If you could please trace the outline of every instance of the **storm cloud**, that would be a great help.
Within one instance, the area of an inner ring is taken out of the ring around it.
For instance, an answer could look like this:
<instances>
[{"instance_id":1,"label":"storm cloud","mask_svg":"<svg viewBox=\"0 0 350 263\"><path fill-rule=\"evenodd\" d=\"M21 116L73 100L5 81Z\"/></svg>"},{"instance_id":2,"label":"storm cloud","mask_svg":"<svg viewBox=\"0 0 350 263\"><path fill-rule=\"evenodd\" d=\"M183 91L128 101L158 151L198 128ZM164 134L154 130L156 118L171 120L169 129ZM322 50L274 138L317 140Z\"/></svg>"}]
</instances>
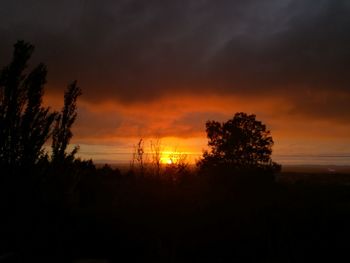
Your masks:
<instances>
[{"instance_id":1,"label":"storm cloud","mask_svg":"<svg viewBox=\"0 0 350 263\"><path fill-rule=\"evenodd\" d=\"M143 1L139 0L99 1L82 0L53 2L44 0L2 0L0 11L0 63L4 66L9 60L13 43L20 38L29 41L37 47L33 63L44 61L48 66L48 89L50 94L61 94L69 81L77 79L84 92L83 100L91 104L100 104L107 101L126 105L151 102L174 96L187 95L195 98L196 94L239 97L246 101L253 99L268 100L275 97L288 101L289 109L280 113L289 116L326 119L338 122L349 121L350 80L348 73L350 66L350 1L316 0L271 0L267 1L253 0L235 1L183 0L171 1L157 0ZM183 114L181 118L171 123L181 126L181 120L188 123L198 115L200 120L211 117L204 110L196 113ZM96 116L89 109L83 115L83 121ZM116 130L124 122L117 120L112 126ZM187 133L188 129L184 128L182 132Z\"/></svg>"}]
</instances>

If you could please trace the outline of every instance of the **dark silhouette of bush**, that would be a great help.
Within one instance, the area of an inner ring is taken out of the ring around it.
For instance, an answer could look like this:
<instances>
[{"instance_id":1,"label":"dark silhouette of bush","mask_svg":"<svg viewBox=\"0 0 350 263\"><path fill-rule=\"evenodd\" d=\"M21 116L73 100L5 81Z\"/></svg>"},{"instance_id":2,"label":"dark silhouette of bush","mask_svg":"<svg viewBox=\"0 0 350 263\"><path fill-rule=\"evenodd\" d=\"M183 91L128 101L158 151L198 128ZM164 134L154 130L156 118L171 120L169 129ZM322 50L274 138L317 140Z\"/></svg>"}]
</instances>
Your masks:
<instances>
[{"instance_id":1,"label":"dark silhouette of bush","mask_svg":"<svg viewBox=\"0 0 350 263\"><path fill-rule=\"evenodd\" d=\"M236 113L234 117L226 122L222 123L215 121L208 121L206 124L206 132L209 140L208 143L210 150L203 153L203 157L197 164L201 169L208 168L223 169L232 168L242 170L262 170L275 171L280 169L279 165L273 162L271 158L273 142L270 132L263 123L257 120L255 115L249 115L240 111L240 113Z\"/></svg>"}]
</instances>

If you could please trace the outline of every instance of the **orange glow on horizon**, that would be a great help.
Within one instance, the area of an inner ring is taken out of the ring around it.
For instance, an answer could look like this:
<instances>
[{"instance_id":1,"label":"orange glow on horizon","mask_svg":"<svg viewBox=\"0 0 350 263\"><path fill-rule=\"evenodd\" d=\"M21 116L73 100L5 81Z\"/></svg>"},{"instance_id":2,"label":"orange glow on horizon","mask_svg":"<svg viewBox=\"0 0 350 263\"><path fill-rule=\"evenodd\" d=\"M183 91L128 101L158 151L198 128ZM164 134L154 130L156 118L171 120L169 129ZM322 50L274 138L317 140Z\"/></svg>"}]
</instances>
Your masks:
<instances>
[{"instance_id":1,"label":"orange glow on horizon","mask_svg":"<svg viewBox=\"0 0 350 263\"><path fill-rule=\"evenodd\" d=\"M226 121L239 111L257 114L257 119L265 123L271 131L275 144L273 148L273 154L284 154L304 152L309 153L319 153L323 151L346 152L350 141L350 124L334 119L322 119L296 113L288 98L276 97L257 97L219 96L189 95L170 97L165 96L158 99L145 102L132 102L127 104L116 101L103 101L95 103L85 100L83 95L78 101L78 116L73 128L74 137L70 143L82 145L79 157L103 161L117 161L121 159L125 162L129 161L133 147L141 137L147 141L145 146L149 147L149 141L155 138L160 138L164 149L161 163L170 163L169 153L178 152L186 154L189 163L194 163L200 158L203 150L207 149L207 140L205 130L205 122L209 120ZM45 105L49 105L55 110L61 110L63 99L55 94L47 94L44 99ZM107 148L108 155L104 152Z\"/></svg>"}]
</instances>

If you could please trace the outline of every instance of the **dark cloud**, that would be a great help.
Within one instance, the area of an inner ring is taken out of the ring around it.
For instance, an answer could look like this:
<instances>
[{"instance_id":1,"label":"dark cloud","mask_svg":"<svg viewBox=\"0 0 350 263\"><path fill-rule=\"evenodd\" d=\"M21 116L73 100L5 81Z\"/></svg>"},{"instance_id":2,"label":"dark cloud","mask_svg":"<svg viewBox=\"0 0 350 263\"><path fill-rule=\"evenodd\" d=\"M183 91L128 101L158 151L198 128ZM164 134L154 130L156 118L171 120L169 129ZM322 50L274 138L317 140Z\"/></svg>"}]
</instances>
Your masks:
<instances>
[{"instance_id":1,"label":"dark cloud","mask_svg":"<svg viewBox=\"0 0 350 263\"><path fill-rule=\"evenodd\" d=\"M311 114L333 117L350 115L348 108L338 94L345 94L343 98L348 98L350 93L350 80L347 75L350 67L350 1L318 0L275 0L265 1L253 0L239 1L179 0L175 1L153 0L147 1L135 0L113 1L61 1L54 3L44 0L35 1L3 0L0 12L0 56L6 60L12 44L18 39L25 39L35 44L37 48L34 60L46 62L49 68L49 85L52 92L61 91L70 80L77 78L84 91L84 99L91 101L115 100L127 102L152 100L167 95L189 93L214 94L268 97L272 94L287 97L294 101L296 109ZM326 103L312 95L320 92L329 94Z\"/></svg>"}]
</instances>

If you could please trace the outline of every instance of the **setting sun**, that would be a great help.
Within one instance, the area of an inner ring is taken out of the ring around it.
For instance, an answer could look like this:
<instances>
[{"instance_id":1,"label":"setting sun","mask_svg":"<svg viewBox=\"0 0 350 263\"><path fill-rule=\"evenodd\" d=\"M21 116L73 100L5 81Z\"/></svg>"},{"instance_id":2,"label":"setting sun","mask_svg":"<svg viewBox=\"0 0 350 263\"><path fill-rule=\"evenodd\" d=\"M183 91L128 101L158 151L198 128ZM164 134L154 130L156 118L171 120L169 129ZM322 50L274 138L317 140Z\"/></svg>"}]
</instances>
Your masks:
<instances>
[{"instance_id":1,"label":"setting sun","mask_svg":"<svg viewBox=\"0 0 350 263\"><path fill-rule=\"evenodd\" d=\"M194 161L190 158L189 157L190 153L186 152L172 151L163 151L161 155L160 161L162 164L166 164L170 165L171 164L190 163L194 163Z\"/></svg>"},{"instance_id":2,"label":"setting sun","mask_svg":"<svg viewBox=\"0 0 350 263\"><path fill-rule=\"evenodd\" d=\"M165 151L161 153L160 163L161 162L163 164L173 164L174 162L174 157L176 154L176 153L168 151Z\"/></svg>"}]
</instances>

